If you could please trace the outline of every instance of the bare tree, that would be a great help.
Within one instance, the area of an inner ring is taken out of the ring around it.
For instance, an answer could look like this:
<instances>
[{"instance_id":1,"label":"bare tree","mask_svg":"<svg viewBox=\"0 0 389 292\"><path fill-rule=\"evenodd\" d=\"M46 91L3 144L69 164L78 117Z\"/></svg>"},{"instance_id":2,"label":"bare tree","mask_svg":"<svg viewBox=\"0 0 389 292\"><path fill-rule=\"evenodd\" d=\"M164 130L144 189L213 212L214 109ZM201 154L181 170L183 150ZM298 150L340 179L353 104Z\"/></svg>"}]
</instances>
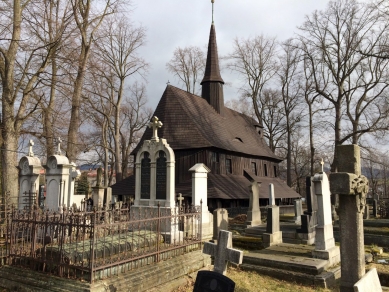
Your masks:
<instances>
[{"instance_id":1,"label":"bare tree","mask_svg":"<svg viewBox=\"0 0 389 292\"><path fill-rule=\"evenodd\" d=\"M270 149L274 152L281 147L287 130L285 124L285 117L283 105L283 101L282 96L280 91L271 89L264 89L259 99L257 99L258 107L260 115L262 118L262 124L264 128L264 136L268 141Z\"/></svg>"},{"instance_id":2,"label":"bare tree","mask_svg":"<svg viewBox=\"0 0 389 292\"><path fill-rule=\"evenodd\" d=\"M265 117L261 116L260 103L259 99L260 99L264 88L276 73L278 68L277 59L277 46L275 38L267 38L262 35L249 39L234 39L234 51L227 58L231 61L227 65L228 68L238 73L241 77L243 81L242 91L243 95L252 100L254 111L259 122Z\"/></svg>"},{"instance_id":3,"label":"bare tree","mask_svg":"<svg viewBox=\"0 0 389 292\"><path fill-rule=\"evenodd\" d=\"M36 6L41 4L33 1L25 1L15 0L8 2L3 1L0 5L2 12L0 19L1 25L0 54L0 74L2 85L2 132L3 138L2 153L3 181L4 191L10 191L14 203L16 203L18 184L18 172L15 166L17 157L18 140L23 123L27 119L36 111L38 102L42 97L36 89L40 82L39 78L49 64L52 57L58 47L64 28L60 26L50 39L40 37L36 32L43 27L39 24L43 22L44 16L40 11L43 11Z\"/></svg>"},{"instance_id":4,"label":"bare tree","mask_svg":"<svg viewBox=\"0 0 389 292\"><path fill-rule=\"evenodd\" d=\"M292 187L292 137L297 125L302 118L301 111L296 111L301 101L302 93L301 79L302 77L300 57L300 51L290 38L281 45L282 49L282 54L280 57L280 66L278 72L279 81L281 86L281 94L285 119L286 133L286 140L287 179L287 185Z\"/></svg>"},{"instance_id":5,"label":"bare tree","mask_svg":"<svg viewBox=\"0 0 389 292\"><path fill-rule=\"evenodd\" d=\"M139 49L144 45L146 36L144 27L134 27L130 25L128 19L124 18L117 20L111 19L104 27L104 35L101 36L98 44L96 44L96 54L97 62L102 62L105 66L101 67L100 75L105 79L108 86L112 89L107 97L113 108L113 118L112 131L114 143L114 153L115 161L116 181L121 181L122 177L123 163L123 159L128 160L127 152L132 144L132 140L122 148L123 136L121 133L123 122L121 117L122 111L122 103L125 96L124 90L126 80L132 75L137 74L144 78L148 68L148 64L139 55ZM145 91L144 87L140 87L136 84L134 91L132 93L136 92L136 97L139 93L137 109L144 106L145 96ZM142 117L139 114L137 120L132 122L138 123Z\"/></svg>"},{"instance_id":6,"label":"bare tree","mask_svg":"<svg viewBox=\"0 0 389 292\"><path fill-rule=\"evenodd\" d=\"M186 88L186 91L193 94L197 94L196 85L202 80L198 80L203 76L205 68L205 54L199 47L193 46L182 48L178 47L174 52L172 58L166 65L168 72L172 73L183 83Z\"/></svg>"},{"instance_id":7,"label":"bare tree","mask_svg":"<svg viewBox=\"0 0 389 292\"><path fill-rule=\"evenodd\" d=\"M67 150L66 154L70 161L75 161L78 151L78 132L80 124L80 112L82 91L88 62L91 52L92 45L95 41L95 35L98 29L106 17L115 13L123 2L123 0L101 0L98 4L92 0L71 0L74 19L79 33L79 53L76 61L77 63L77 71L73 86L71 114L68 132Z\"/></svg>"},{"instance_id":8,"label":"bare tree","mask_svg":"<svg viewBox=\"0 0 389 292\"><path fill-rule=\"evenodd\" d=\"M380 130L387 130L388 126L386 122L388 108L385 103L388 87L387 60L370 57L367 56L387 42L386 32L389 24L376 7L365 3L361 4L351 0L331 1L325 11L316 11L310 16L306 20L300 28L301 33L300 38L306 59L309 63L316 92L334 106L334 136L335 146L339 145L347 141L357 144L362 135ZM337 167L336 147L331 171L336 171Z\"/></svg>"}]
</instances>

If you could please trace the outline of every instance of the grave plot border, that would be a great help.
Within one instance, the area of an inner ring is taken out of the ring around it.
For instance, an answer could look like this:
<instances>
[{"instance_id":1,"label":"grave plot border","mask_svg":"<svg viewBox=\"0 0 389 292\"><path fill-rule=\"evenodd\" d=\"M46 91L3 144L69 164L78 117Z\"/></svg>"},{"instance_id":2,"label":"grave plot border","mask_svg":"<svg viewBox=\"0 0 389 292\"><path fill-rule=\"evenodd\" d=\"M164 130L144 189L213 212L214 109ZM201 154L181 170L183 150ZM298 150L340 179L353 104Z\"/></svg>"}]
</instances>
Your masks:
<instances>
[{"instance_id":1,"label":"grave plot border","mask_svg":"<svg viewBox=\"0 0 389 292\"><path fill-rule=\"evenodd\" d=\"M61 277L71 278L90 282L118 275L127 271L174 257L192 251L202 249L201 206L189 206L183 210L179 208L163 208L158 205L155 209L145 208L133 212L129 209L103 210L95 210L91 212L73 212L67 209L60 212L43 211L36 208L32 210L12 210L7 228L7 236L8 264L28 268ZM170 231L165 227L177 224L184 221L190 226L184 232L172 227Z\"/></svg>"}]
</instances>

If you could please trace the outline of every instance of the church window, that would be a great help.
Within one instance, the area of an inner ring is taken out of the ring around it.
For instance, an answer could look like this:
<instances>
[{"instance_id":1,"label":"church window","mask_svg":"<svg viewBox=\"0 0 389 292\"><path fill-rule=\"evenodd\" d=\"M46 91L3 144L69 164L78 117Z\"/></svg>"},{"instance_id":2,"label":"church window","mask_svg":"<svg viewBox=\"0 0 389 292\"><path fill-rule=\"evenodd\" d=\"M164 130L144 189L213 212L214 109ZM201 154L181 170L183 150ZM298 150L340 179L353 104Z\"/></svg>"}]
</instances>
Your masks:
<instances>
[{"instance_id":1,"label":"church window","mask_svg":"<svg viewBox=\"0 0 389 292\"><path fill-rule=\"evenodd\" d=\"M264 175L267 176L268 176L267 164L264 164Z\"/></svg>"},{"instance_id":2,"label":"church window","mask_svg":"<svg viewBox=\"0 0 389 292\"><path fill-rule=\"evenodd\" d=\"M165 152L163 151L159 151L159 156L156 161L156 199L165 200L166 200L166 195L167 175L167 166L166 161L167 161Z\"/></svg>"},{"instance_id":3,"label":"church window","mask_svg":"<svg viewBox=\"0 0 389 292\"><path fill-rule=\"evenodd\" d=\"M251 162L251 170L253 174L257 175L257 170L256 163L255 162Z\"/></svg>"},{"instance_id":4,"label":"church window","mask_svg":"<svg viewBox=\"0 0 389 292\"><path fill-rule=\"evenodd\" d=\"M232 174L232 166L231 159L226 159L226 173L228 174Z\"/></svg>"}]
</instances>

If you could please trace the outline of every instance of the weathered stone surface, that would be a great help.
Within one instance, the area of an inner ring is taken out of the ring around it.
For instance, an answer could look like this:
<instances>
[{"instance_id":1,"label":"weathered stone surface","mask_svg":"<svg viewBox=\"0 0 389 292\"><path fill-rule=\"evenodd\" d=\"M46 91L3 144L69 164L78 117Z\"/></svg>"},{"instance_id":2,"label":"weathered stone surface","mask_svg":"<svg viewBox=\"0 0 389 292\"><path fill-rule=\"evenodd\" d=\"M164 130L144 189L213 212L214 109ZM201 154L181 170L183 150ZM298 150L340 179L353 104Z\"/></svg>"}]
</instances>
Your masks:
<instances>
[{"instance_id":1,"label":"weathered stone surface","mask_svg":"<svg viewBox=\"0 0 389 292\"><path fill-rule=\"evenodd\" d=\"M250 189L250 196L249 207L248 211L247 216L246 226L256 226L261 224L261 214L259 204L259 190L260 184L255 181L254 180L251 184Z\"/></svg>"},{"instance_id":2,"label":"weathered stone surface","mask_svg":"<svg viewBox=\"0 0 389 292\"><path fill-rule=\"evenodd\" d=\"M232 233L224 230L220 230L219 235L218 243L216 244L209 242L204 242L203 253L213 256L215 257L214 264L214 271L224 275L226 274L227 266L227 261L237 264L241 264L243 257L243 252L239 250L232 248Z\"/></svg>"},{"instance_id":3,"label":"weathered stone surface","mask_svg":"<svg viewBox=\"0 0 389 292\"><path fill-rule=\"evenodd\" d=\"M370 253L366 253L365 256L365 262L368 263L369 263L373 262L373 255Z\"/></svg>"},{"instance_id":4,"label":"weathered stone surface","mask_svg":"<svg viewBox=\"0 0 389 292\"><path fill-rule=\"evenodd\" d=\"M382 288L380 282L376 268L373 268L366 273L353 287L354 287L354 292L373 292L371 291L378 292L382 292Z\"/></svg>"},{"instance_id":5,"label":"weathered stone surface","mask_svg":"<svg viewBox=\"0 0 389 292\"><path fill-rule=\"evenodd\" d=\"M219 231L222 230L227 230L228 232L228 212L227 210L222 208L219 208L213 211L213 240L217 240L219 235Z\"/></svg>"}]
</instances>

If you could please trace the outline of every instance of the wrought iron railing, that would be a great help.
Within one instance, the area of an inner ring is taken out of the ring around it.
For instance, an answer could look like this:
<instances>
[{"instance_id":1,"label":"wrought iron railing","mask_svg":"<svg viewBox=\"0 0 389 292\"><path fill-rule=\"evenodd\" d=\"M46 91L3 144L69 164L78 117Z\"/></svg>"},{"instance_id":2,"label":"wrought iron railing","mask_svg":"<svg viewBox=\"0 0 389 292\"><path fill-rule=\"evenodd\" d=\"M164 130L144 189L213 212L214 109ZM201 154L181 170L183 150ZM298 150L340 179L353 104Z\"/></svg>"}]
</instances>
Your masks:
<instances>
[{"instance_id":1,"label":"wrought iron railing","mask_svg":"<svg viewBox=\"0 0 389 292\"><path fill-rule=\"evenodd\" d=\"M103 210L95 210L91 212L74 212L67 210L60 212L43 211L37 208L30 210L12 210L8 226L8 238L9 264L22 266L63 277L86 280L91 282L95 280L116 275L140 266L156 262L197 249L201 249L201 206L192 206L183 210L178 208L150 207L133 207L129 209Z\"/></svg>"}]
</instances>

